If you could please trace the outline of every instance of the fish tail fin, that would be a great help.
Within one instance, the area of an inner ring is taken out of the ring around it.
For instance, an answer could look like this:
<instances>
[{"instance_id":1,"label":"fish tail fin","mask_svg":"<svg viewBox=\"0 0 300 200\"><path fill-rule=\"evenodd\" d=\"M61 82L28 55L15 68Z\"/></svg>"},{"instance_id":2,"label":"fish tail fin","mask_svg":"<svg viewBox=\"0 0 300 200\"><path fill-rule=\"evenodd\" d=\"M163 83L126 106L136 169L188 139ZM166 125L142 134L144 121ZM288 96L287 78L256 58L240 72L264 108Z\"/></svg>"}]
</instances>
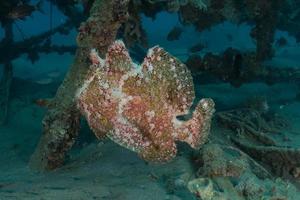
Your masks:
<instances>
[{"instance_id":1,"label":"fish tail fin","mask_svg":"<svg viewBox=\"0 0 300 200\"><path fill-rule=\"evenodd\" d=\"M45 14L45 13L42 8L43 4L43 0L41 0L36 4L35 8L36 10L44 14Z\"/></svg>"}]
</instances>

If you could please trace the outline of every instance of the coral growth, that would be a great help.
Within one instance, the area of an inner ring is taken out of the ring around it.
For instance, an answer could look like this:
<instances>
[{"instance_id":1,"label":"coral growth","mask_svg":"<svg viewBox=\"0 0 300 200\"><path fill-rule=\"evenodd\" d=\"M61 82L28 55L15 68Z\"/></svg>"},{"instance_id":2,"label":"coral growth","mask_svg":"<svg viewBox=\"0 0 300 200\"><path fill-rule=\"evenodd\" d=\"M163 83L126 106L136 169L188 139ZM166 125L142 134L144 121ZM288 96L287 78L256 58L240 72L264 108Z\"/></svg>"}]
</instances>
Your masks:
<instances>
[{"instance_id":1,"label":"coral growth","mask_svg":"<svg viewBox=\"0 0 300 200\"><path fill-rule=\"evenodd\" d=\"M264 164L268 170L277 176L288 178L291 180L298 179L298 170L300 163L300 149L292 147L288 145L282 145L282 141L286 142L292 139L286 136L286 132L291 132L288 121L277 113L258 111L253 108L250 108L227 111L218 113L217 118L218 122L223 126L232 130L233 134L228 134L227 136L235 145L258 161ZM257 101L253 104L256 106Z\"/></svg>"},{"instance_id":2,"label":"coral growth","mask_svg":"<svg viewBox=\"0 0 300 200\"><path fill-rule=\"evenodd\" d=\"M81 112L86 118L90 126L95 133L97 137L107 136L118 144L138 153L144 159L149 161L160 162L170 161L176 154L177 150L175 141L183 141L188 143L192 147L197 149L205 142L209 133L211 119L214 112L214 102L210 99L202 99L198 104L190 119L186 121L181 121L176 118L179 116L188 114L194 98L194 94L192 77L186 66L177 59L169 54L161 48L157 46L149 50L144 62L139 66L133 63L124 44L120 41L116 41L109 49L105 60L100 58L95 50L91 51L91 56L92 65L83 87L78 91L77 96L78 106Z\"/></svg>"},{"instance_id":3,"label":"coral growth","mask_svg":"<svg viewBox=\"0 0 300 200\"><path fill-rule=\"evenodd\" d=\"M176 12L179 11L180 7L189 4L194 7L200 10L206 11L208 8L209 3L210 5L210 0L145 0L151 4L160 3L166 3L167 5L167 10L172 12Z\"/></svg>"},{"instance_id":4,"label":"coral growth","mask_svg":"<svg viewBox=\"0 0 300 200\"><path fill-rule=\"evenodd\" d=\"M297 190L294 185L279 178L274 179L272 175L263 167L246 154L238 149L227 144L223 146L218 144L206 144L201 149L199 159L203 165L199 169L197 178L188 182L188 189L194 194L202 199L221 200L230 199L245 200L268 199L297 199Z\"/></svg>"},{"instance_id":5,"label":"coral growth","mask_svg":"<svg viewBox=\"0 0 300 200\"><path fill-rule=\"evenodd\" d=\"M135 2L131 1L128 7L128 11L129 15L127 20L123 25L122 29L123 40L127 47L132 47L137 44L139 44L144 47L148 47L146 31L144 29L142 24L142 20L140 15L138 6Z\"/></svg>"},{"instance_id":6,"label":"coral growth","mask_svg":"<svg viewBox=\"0 0 300 200\"><path fill-rule=\"evenodd\" d=\"M208 8L209 1L207 0L208 1L202 0L194 0L196 1L191 1L189 2L197 8L201 10L207 10Z\"/></svg>"},{"instance_id":7,"label":"coral growth","mask_svg":"<svg viewBox=\"0 0 300 200\"><path fill-rule=\"evenodd\" d=\"M86 74L88 70L89 63L86 58L89 54L89 49L93 48L97 48L99 54L104 55L109 45L114 41L121 24L125 22L128 16L127 12L128 0L95 0L91 9L90 16L86 21L81 24L77 38L77 42L78 48L75 56L74 61L61 86L59 87L55 96L48 107L48 110L43 120L43 134L35 151L30 160L30 167L39 170L51 170L63 165L66 153L69 151L78 136L80 124L80 114L76 107L74 99L76 92L82 85Z\"/></svg>"}]
</instances>

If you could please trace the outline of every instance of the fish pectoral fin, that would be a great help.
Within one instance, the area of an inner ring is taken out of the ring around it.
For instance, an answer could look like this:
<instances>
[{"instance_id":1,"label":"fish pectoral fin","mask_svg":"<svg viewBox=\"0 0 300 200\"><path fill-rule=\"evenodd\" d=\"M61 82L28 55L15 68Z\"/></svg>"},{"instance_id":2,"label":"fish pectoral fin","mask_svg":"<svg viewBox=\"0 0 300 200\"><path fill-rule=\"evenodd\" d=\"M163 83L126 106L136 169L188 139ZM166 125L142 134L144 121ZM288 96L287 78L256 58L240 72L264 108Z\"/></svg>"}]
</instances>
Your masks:
<instances>
[{"instance_id":1,"label":"fish pectoral fin","mask_svg":"<svg viewBox=\"0 0 300 200\"><path fill-rule=\"evenodd\" d=\"M143 149L147 147L149 145L149 141L146 140L142 135L139 129L122 117L118 118L115 118L113 122L114 126L114 130L111 131L107 134L108 138L109 138L121 146L122 146L130 150L135 152L139 152Z\"/></svg>"}]
</instances>

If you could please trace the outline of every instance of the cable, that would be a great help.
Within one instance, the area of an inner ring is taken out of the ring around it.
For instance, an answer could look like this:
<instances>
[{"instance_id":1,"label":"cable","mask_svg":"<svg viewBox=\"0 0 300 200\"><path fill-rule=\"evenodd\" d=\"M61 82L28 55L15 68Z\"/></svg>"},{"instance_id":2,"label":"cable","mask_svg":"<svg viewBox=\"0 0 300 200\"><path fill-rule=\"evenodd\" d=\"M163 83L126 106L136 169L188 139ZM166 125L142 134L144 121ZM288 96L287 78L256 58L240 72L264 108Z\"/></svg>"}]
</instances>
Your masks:
<instances>
[{"instance_id":1,"label":"cable","mask_svg":"<svg viewBox=\"0 0 300 200\"><path fill-rule=\"evenodd\" d=\"M50 40L52 36L53 24L53 4L52 0L50 0L50 23L49 21L50 25L50 29L51 33L50 38Z\"/></svg>"},{"instance_id":2,"label":"cable","mask_svg":"<svg viewBox=\"0 0 300 200\"><path fill-rule=\"evenodd\" d=\"M14 23L17 29L20 33L24 41L26 38L26 36L22 30L14 20L13 24Z\"/></svg>"}]
</instances>

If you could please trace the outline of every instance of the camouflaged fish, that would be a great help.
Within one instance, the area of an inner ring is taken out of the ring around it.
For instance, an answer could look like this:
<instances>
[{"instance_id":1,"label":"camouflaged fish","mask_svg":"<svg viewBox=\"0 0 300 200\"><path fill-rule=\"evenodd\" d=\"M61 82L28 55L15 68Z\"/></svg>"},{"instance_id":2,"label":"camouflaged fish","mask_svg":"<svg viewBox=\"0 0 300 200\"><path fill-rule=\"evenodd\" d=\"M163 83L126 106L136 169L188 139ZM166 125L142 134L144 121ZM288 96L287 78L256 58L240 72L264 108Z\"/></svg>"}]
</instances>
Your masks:
<instances>
[{"instance_id":1,"label":"camouflaged fish","mask_svg":"<svg viewBox=\"0 0 300 200\"><path fill-rule=\"evenodd\" d=\"M82 87L77 92L77 99L78 108L85 117L89 125L94 132L96 136L100 138L106 136L115 142L126 148L138 153L142 158L148 161L159 162L165 162L170 160L175 157L177 150L175 141L182 141L187 143L193 148L198 149L202 144L206 142L209 132L212 116L214 112L214 104L213 100L208 98L200 100L190 119L183 121L177 119L178 116L187 115L195 97L193 83L191 73L184 64L161 48L157 46L149 50L144 62L140 65L133 63L123 42L117 40L108 50L105 59L100 58L95 49L90 52L90 59L92 63L90 70Z\"/></svg>"}]
</instances>

